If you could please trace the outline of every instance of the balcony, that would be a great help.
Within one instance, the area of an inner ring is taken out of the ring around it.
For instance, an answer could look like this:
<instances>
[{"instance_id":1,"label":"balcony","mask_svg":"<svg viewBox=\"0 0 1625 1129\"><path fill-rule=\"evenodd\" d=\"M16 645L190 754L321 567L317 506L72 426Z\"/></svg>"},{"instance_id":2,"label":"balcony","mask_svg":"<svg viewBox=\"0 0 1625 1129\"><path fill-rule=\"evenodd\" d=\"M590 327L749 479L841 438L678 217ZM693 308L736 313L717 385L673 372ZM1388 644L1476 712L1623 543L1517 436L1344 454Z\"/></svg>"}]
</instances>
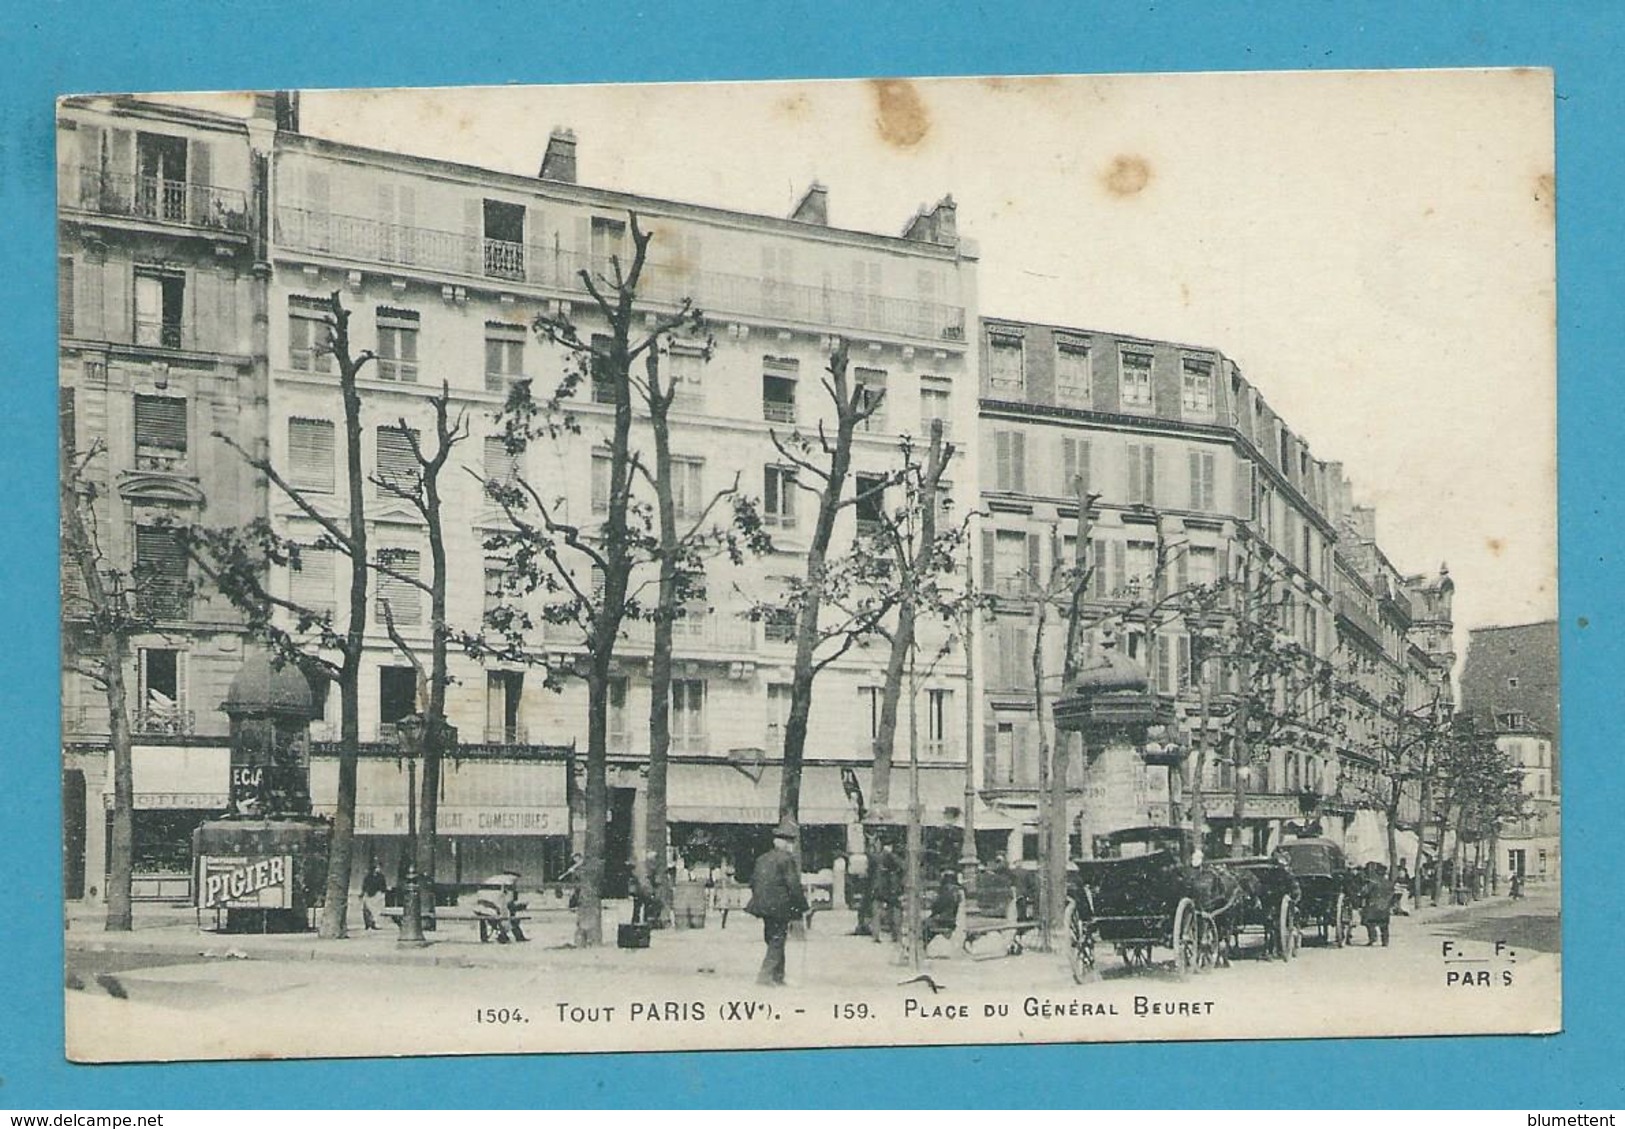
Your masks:
<instances>
[{"instance_id":1,"label":"balcony","mask_svg":"<svg viewBox=\"0 0 1625 1129\"><path fill-rule=\"evenodd\" d=\"M194 715L192 711L175 708L152 707L133 711L130 720L132 736L180 736L191 735L194 731Z\"/></svg>"},{"instance_id":2,"label":"balcony","mask_svg":"<svg viewBox=\"0 0 1625 1129\"><path fill-rule=\"evenodd\" d=\"M276 210L275 238L280 247L358 262L419 267L432 272L508 280L585 295L582 270L599 279L613 275L609 258L428 228L385 223L374 219L285 206ZM639 295L652 302L675 304L687 297L710 315L754 316L773 323L790 322L959 342L965 340L963 307L771 280L764 276L695 271L682 264L655 260L646 264Z\"/></svg>"},{"instance_id":3,"label":"balcony","mask_svg":"<svg viewBox=\"0 0 1625 1129\"><path fill-rule=\"evenodd\" d=\"M66 171L68 179L64 187L64 201L70 208L107 215L147 219L210 230L246 234L249 229L246 191L237 189L73 166Z\"/></svg>"},{"instance_id":4,"label":"balcony","mask_svg":"<svg viewBox=\"0 0 1625 1129\"><path fill-rule=\"evenodd\" d=\"M796 423L796 406L794 401L781 401L764 399L762 405L762 418L766 421L774 423L792 424Z\"/></svg>"},{"instance_id":5,"label":"balcony","mask_svg":"<svg viewBox=\"0 0 1625 1129\"><path fill-rule=\"evenodd\" d=\"M678 618L672 623L674 654L681 655L753 652L755 648L753 625L749 620L712 613ZM655 626L653 622L639 620L627 625L626 640L634 646L653 646Z\"/></svg>"},{"instance_id":6,"label":"balcony","mask_svg":"<svg viewBox=\"0 0 1625 1129\"><path fill-rule=\"evenodd\" d=\"M521 723L509 724L487 724L484 731L484 743L494 745L526 745L530 743L527 727Z\"/></svg>"},{"instance_id":7,"label":"balcony","mask_svg":"<svg viewBox=\"0 0 1625 1129\"><path fill-rule=\"evenodd\" d=\"M183 323L137 316L134 320L134 345L171 349L187 349L191 333Z\"/></svg>"}]
</instances>

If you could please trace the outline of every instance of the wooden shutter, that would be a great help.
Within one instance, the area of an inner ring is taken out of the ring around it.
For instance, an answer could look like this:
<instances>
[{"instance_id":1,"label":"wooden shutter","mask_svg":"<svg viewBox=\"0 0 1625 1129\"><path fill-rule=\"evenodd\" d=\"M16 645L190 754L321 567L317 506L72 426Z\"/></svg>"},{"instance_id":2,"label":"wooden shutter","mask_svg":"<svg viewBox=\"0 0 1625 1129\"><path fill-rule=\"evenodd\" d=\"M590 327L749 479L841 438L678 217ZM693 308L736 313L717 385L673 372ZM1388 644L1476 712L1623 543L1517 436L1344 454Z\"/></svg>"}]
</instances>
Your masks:
<instances>
[{"instance_id":1,"label":"wooden shutter","mask_svg":"<svg viewBox=\"0 0 1625 1129\"><path fill-rule=\"evenodd\" d=\"M335 427L331 421L291 418L289 422L289 450L290 480L299 488L321 492L332 492L335 486Z\"/></svg>"},{"instance_id":2,"label":"wooden shutter","mask_svg":"<svg viewBox=\"0 0 1625 1129\"><path fill-rule=\"evenodd\" d=\"M1142 446L1144 495L1142 500L1148 505L1155 506L1157 502L1156 489L1155 461L1156 450L1154 446L1149 444Z\"/></svg>"},{"instance_id":3,"label":"wooden shutter","mask_svg":"<svg viewBox=\"0 0 1625 1129\"><path fill-rule=\"evenodd\" d=\"M1191 641L1189 636L1183 634L1177 637L1177 651L1176 672L1177 684L1175 688L1176 693L1181 687L1194 686L1196 672L1191 670L1192 662Z\"/></svg>"},{"instance_id":4,"label":"wooden shutter","mask_svg":"<svg viewBox=\"0 0 1625 1129\"><path fill-rule=\"evenodd\" d=\"M1042 583L1042 535L1030 532L1026 537L1027 545L1027 565L1028 573L1025 586L1028 592L1035 594L1040 590Z\"/></svg>"},{"instance_id":5,"label":"wooden shutter","mask_svg":"<svg viewBox=\"0 0 1625 1129\"><path fill-rule=\"evenodd\" d=\"M189 142L187 182L188 186L186 207L188 219L195 224L212 224L217 222L213 192L214 177L211 146L208 142L194 139Z\"/></svg>"},{"instance_id":6,"label":"wooden shutter","mask_svg":"<svg viewBox=\"0 0 1625 1129\"><path fill-rule=\"evenodd\" d=\"M548 249L546 239L545 217L542 209L534 204L526 206L525 226L526 252L526 279L533 282L556 282L547 269Z\"/></svg>"},{"instance_id":7,"label":"wooden shutter","mask_svg":"<svg viewBox=\"0 0 1625 1129\"><path fill-rule=\"evenodd\" d=\"M464 255L463 268L464 272L470 274L482 274L483 248L482 236L483 230L483 200L479 198L465 198L463 202Z\"/></svg>"},{"instance_id":8,"label":"wooden shutter","mask_svg":"<svg viewBox=\"0 0 1625 1129\"><path fill-rule=\"evenodd\" d=\"M100 272L103 284L104 334L109 341L128 342L133 340L133 267L128 261L105 261Z\"/></svg>"},{"instance_id":9,"label":"wooden shutter","mask_svg":"<svg viewBox=\"0 0 1625 1129\"><path fill-rule=\"evenodd\" d=\"M1175 563L1176 575L1175 583L1176 591L1185 591L1189 586L1189 555L1192 550L1188 545L1184 551L1178 553Z\"/></svg>"},{"instance_id":10,"label":"wooden shutter","mask_svg":"<svg viewBox=\"0 0 1625 1129\"><path fill-rule=\"evenodd\" d=\"M1061 440L1061 465L1062 475L1057 494L1071 496L1074 492L1077 474L1077 440L1063 436Z\"/></svg>"},{"instance_id":11,"label":"wooden shutter","mask_svg":"<svg viewBox=\"0 0 1625 1129\"><path fill-rule=\"evenodd\" d=\"M998 728L996 724L984 724L984 760L982 776L983 787L991 787L999 781L998 749Z\"/></svg>"},{"instance_id":12,"label":"wooden shutter","mask_svg":"<svg viewBox=\"0 0 1625 1129\"><path fill-rule=\"evenodd\" d=\"M1118 594L1125 592L1127 587L1126 564L1126 544L1122 541L1111 541L1112 575L1111 593Z\"/></svg>"},{"instance_id":13,"label":"wooden shutter","mask_svg":"<svg viewBox=\"0 0 1625 1129\"><path fill-rule=\"evenodd\" d=\"M334 550L305 547L301 550L299 567L290 571L290 599L295 603L314 612L331 612L335 610L335 554Z\"/></svg>"},{"instance_id":14,"label":"wooden shutter","mask_svg":"<svg viewBox=\"0 0 1625 1129\"><path fill-rule=\"evenodd\" d=\"M394 483L404 489L410 490L416 487L419 465L408 439L408 432L396 426L384 426L377 429L376 473L378 478Z\"/></svg>"},{"instance_id":15,"label":"wooden shutter","mask_svg":"<svg viewBox=\"0 0 1625 1129\"><path fill-rule=\"evenodd\" d=\"M994 434L995 444L995 478L996 488L1002 491L1011 490L1010 451L1010 432L997 430Z\"/></svg>"},{"instance_id":16,"label":"wooden shutter","mask_svg":"<svg viewBox=\"0 0 1625 1129\"><path fill-rule=\"evenodd\" d=\"M1011 433L1011 465L1013 473L1013 488L1015 492L1026 493L1025 454L1025 436L1023 432L1017 431Z\"/></svg>"},{"instance_id":17,"label":"wooden shutter","mask_svg":"<svg viewBox=\"0 0 1625 1129\"><path fill-rule=\"evenodd\" d=\"M384 605L388 604L393 621L399 625L414 625L421 622L421 590L410 581L420 575L421 554L416 550L385 548L378 551L378 562L390 571L379 570L376 585L379 618L384 619Z\"/></svg>"},{"instance_id":18,"label":"wooden shutter","mask_svg":"<svg viewBox=\"0 0 1625 1129\"><path fill-rule=\"evenodd\" d=\"M1000 630L997 620L991 620L983 630L983 668L986 673L990 688L1001 689L1005 687L1003 676Z\"/></svg>"},{"instance_id":19,"label":"wooden shutter","mask_svg":"<svg viewBox=\"0 0 1625 1129\"><path fill-rule=\"evenodd\" d=\"M1091 540L1092 559L1091 584L1092 595L1097 599L1104 598L1107 594L1108 565L1107 560L1107 541L1096 538Z\"/></svg>"},{"instance_id":20,"label":"wooden shutter","mask_svg":"<svg viewBox=\"0 0 1625 1129\"><path fill-rule=\"evenodd\" d=\"M58 295L59 333L66 338L74 335L75 325L74 311L75 307L75 264L72 256L59 257Z\"/></svg>"},{"instance_id":21,"label":"wooden shutter","mask_svg":"<svg viewBox=\"0 0 1625 1129\"><path fill-rule=\"evenodd\" d=\"M137 446L181 452L187 451L187 401L178 398L137 395L135 399L135 432Z\"/></svg>"},{"instance_id":22,"label":"wooden shutter","mask_svg":"<svg viewBox=\"0 0 1625 1129\"><path fill-rule=\"evenodd\" d=\"M136 171L133 138L131 131L124 129L111 128L106 131L108 156L107 170L114 175L113 190L123 195L128 194L124 187L132 182L128 180Z\"/></svg>"}]
</instances>

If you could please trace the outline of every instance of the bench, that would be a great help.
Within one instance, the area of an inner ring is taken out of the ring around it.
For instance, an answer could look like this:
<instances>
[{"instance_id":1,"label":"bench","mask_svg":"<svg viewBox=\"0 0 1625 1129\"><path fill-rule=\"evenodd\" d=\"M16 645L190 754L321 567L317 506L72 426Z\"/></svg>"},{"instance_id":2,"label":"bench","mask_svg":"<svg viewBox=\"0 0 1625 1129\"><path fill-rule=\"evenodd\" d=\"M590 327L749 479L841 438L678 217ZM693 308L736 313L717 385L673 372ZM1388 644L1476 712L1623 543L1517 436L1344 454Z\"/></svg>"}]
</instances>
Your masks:
<instances>
[{"instance_id":1,"label":"bench","mask_svg":"<svg viewBox=\"0 0 1625 1129\"><path fill-rule=\"evenodd\" d=\"M1041 923L1036 918L1020 916L1018 891L1014 883L989 884L978 889L973 903L962 902L960 927L963 951L977 959L988 959L1001 955L1020 955L1024 950L1024 939L1026 934L1040 927ZM988 936L1000 937L1003 941L1001 953L978 955L974 950L977 942Z\"/></svg>"},{"instance_id":2,"label":"bench","mask_svg":"<svg viewBox=\"0 0 1625 1129\"><path fill-rule=\"evenodd\" d=\"M489 925L495 923L497 919L493 916L476 913L472 910L459 907L444 907L434 911L432 917L437 926L440 922L469 922L477 927L483 923ZM383 909L383 915L390 918L398 928L405 911L397 906ZM524 924L533 920L532 914L520 913L503 919L510 923ZM481 942L486 943L489 939L482 934ZM430 918L430 914L426 912L424 918Z\"/></svg>"}]
</instances>

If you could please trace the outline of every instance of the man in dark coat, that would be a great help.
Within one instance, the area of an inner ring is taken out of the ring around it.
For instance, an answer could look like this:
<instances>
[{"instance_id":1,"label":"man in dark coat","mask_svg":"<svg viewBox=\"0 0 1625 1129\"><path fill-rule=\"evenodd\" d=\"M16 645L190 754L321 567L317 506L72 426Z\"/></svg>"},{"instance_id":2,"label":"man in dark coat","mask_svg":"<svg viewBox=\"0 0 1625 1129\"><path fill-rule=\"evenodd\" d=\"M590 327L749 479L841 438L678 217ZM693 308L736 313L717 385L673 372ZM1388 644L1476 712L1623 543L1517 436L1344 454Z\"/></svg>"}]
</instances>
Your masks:
<instances>
[{"instance_id":1,"label":"man in dark coat","mask_svg":"<svg viewBox=\"0 0 1625 1129\"><path fill-rule=\"evenodd\" d=\"M879 942L883 933L889 935L894 943L899 940L901 920L899 911L905 884L905 873L903 864L890 843L883 843L871 870L871 898L873 905L871 926L874 940Z\"/></svg>"},{"instance_id":2,"label":"man in dark coat","mask_svg":"<svg viewBox=\"0 0 1625 1129\"><path fill-rule=\"evenodd\" d=\"M1367 946L1374 945L1380 936L1382 946L1388 947L1390 937L1390 917L1393 898L1393 885L1383 864L1373 862L1367 865L1361 920L1367 932Z\"/></svg>"},{"instance_id":3,"label":"man in dark coat","mask_svg":"<svg viewBox=\"0 0 1625 1129\"><path fill-rule=\"evenodd\" d=\"M774 846L755 861L751 878L752 894L745 911L762 919L766 951L757 982L764 985L783 985L785 981L785 945L790 923L806 914L807 903L801 882L800 866L792 852L797 836L797 828L793 821L786 819L774 830Z\"/></svg>"}]
</instances>

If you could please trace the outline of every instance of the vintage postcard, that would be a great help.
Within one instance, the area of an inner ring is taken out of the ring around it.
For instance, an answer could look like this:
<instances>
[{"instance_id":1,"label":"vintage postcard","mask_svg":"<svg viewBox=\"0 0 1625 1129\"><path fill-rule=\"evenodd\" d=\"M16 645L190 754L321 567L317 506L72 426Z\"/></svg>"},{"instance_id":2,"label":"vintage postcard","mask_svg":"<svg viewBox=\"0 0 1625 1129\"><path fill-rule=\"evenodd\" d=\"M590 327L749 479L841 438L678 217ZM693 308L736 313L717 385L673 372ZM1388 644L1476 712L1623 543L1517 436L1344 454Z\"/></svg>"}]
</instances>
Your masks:
<instances>
[{"instance_id":1,"label":"vintage postcard","mask_svg":"<svg viewBox=\"0 0 1625 1129\"><path fill-rule=\"evenodd\" d=\"M1557 688L1553 77L1548 70L1166 75L68 96L58 103L66 1054L75 1061L1557 1032L1560 1028L1561 750Z\"/></svg>"}]
</instances>

